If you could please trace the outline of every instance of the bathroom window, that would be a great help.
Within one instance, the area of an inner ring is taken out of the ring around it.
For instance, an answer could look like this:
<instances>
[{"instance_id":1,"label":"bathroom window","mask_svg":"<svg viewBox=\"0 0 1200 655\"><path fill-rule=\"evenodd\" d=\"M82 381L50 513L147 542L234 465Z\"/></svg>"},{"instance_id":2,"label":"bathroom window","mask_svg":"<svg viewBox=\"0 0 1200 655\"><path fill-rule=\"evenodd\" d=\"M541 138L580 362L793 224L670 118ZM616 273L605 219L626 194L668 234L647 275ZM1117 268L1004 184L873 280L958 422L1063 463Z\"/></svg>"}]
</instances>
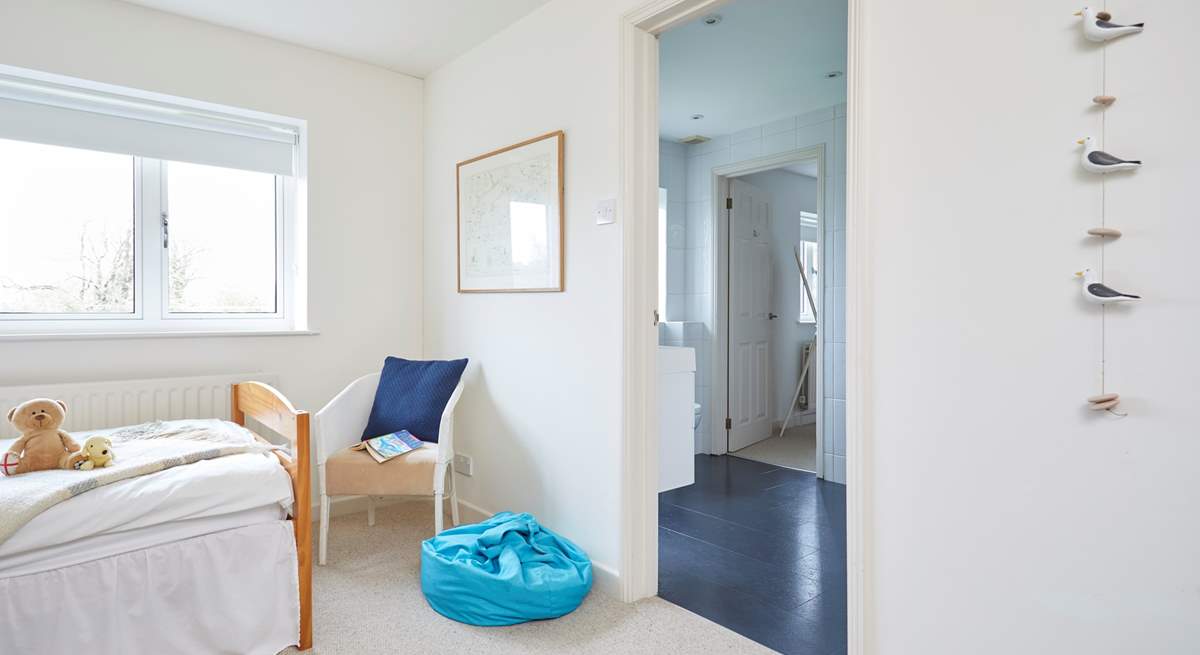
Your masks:
<instances>
[{"instance_id":1,"label":"bathroom window","mask_svg":"<svg viewBox=\"0 0 1200 655\"><path fill-rule=\"evenodd\" d=\"M818 244L813 241L801 241L801 248L804 268L808 279L814 301L820 303L820 277L818 259ZM800 290L801 295L800 302L800 310L797 323L816 323L816 315L802 286Z\"/></svg>"}]
</instances>

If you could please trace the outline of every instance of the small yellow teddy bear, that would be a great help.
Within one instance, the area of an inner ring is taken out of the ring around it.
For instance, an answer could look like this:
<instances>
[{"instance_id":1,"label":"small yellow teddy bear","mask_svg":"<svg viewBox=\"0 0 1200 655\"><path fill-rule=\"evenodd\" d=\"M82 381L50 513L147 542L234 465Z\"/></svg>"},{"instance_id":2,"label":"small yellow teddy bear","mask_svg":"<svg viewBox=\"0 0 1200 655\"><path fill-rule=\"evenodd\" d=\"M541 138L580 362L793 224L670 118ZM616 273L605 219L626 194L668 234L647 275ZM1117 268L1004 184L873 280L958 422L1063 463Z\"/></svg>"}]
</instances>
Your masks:
<instances>
[{"instance_id":1,"label":"small yellow teddy bear","mask_svg":"<svg viewBox=\"0 0 1200 655\"><path fill-rule=\"evenodd\" d=\"M86 440L81 450L72 455L69 462L70 467L79 470L91 470L95 468L111 467L114 462L114 454L110 439L100 436L93 436Z\"/></svg>"}]
</instances>

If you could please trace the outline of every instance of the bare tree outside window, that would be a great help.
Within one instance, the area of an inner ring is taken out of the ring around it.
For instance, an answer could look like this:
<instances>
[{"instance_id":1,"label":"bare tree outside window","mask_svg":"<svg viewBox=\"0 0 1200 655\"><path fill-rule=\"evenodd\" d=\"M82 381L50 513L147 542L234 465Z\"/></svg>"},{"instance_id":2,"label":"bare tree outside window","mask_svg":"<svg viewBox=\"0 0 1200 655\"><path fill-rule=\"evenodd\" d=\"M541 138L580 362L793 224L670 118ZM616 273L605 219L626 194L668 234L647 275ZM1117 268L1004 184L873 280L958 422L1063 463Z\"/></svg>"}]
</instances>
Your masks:
<instances>
[{"instance_id":1,"label":"bare tree outside window","mask_svg":"<svg viewBox=\"0 0 1200 655\"><path fill-rule=\"evenodd\" d=\"M0 313L93 314L133 313L134 171L133 158L129 156L0 139Z\"/></svg>"},{"instance_id":2,"label":"bare tree outside window","mask_svg":"<svg viewBox=\"0 0 1200 655\"><path fill-rule=\"evenodd\" d=\"M278 311L278 231L277 178L272 174L180 162L138 161L132 156L0 139L0 317L116 316L148 311L157 314L270 314ZM159 232L158 208L138 214L135 177L143 176L143 188L163 187L170 232ZM153 262L153 249L161 245L164 268L142 266L138 248ZM134 305L139 292L148 294L140 308Z\"/></svg>"},{"instance_id":3,"label":"bare tree outside window","mask_svg":"<svg viewBox=\"0 0 1200 655\"><path fill-rule=\"evenodd\" d=\"M276 180L271 174L168 161L166 172L170 226L168 257L170 273L168 307L173 313L270 313L276 311Z\"/></svg>"},{"instance_id":4,"label":"bare tree outside window","mask_svg":"<svg viewBox=\"0 0 1200 655\"><path fill-rule=\"evenodd\" d=\"M106 234L99 236L89 234L89 225L85 225L84 231L79 240L79 257L81 273L73 277L78 286L78 305L73 311L91 313L121 311L128 311L124 306L132 296L133 274L133 244L132 233L127 233L117 241Z\"/></svg>"}]
</instances>

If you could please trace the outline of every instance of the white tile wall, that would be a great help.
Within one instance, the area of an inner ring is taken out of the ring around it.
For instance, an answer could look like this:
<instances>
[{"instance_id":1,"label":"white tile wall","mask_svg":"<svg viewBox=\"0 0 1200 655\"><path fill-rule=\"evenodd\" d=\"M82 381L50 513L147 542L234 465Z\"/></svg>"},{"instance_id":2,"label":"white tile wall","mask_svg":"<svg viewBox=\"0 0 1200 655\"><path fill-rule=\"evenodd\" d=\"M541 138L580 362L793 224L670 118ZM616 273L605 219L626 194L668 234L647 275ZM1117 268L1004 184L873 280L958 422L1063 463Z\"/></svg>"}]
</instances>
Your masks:
<instances>
[{"instance_id":1,"label":"white tile wall","mask_svg":"<svg viewBox=\"0 0 1200 655\"><path fill-rule=\"evenodd\" d=\"M730 135L731 144L737 144L743 142L761 138L763 134L763 130L762 125L737 132Z\"/></svg>"},{"instance_id":2,"label":"white tile wall","mask_svg":"<svg viewBox=\"0 0 1200 655\"><path fill-rule=\"evenodd\" d=\"M764 136L771 135L796 129L797 123L797 117L793 116L780 120L771 122L763 125L761 129Z\"/></svg>"},{"instance_id":3,"label":"white tile wall","mask_svg":"<svg viewBox=\"0 0 1200 655\"><path fill-rule=\"evenodd\" d=\"M769 134L764 133L763 142L761 153L763 156L770 155L797 149L797 137L795 129L786 131Z\"/></svg>"},{"instance_id":4,"label":"white tile wall","mask_svg":"<svg viewBox=\"0 0 1200 655\"><path fill-rule=\"evenodd\" d=\"M737 162L756 158L763 155L763 140L760 136L745 141L733 143L730 149L730 161Z\"/></svg>"},{"instance_id":5,"label":"white tile wall","mask_svg":"<svg viewBox=\"0 0 1200 655\"><path fill-rule=\"evenodd\" d=\"M837 115L837 111L835 106L830 106L804 113L795 117L797 128L824 123L834 120Z\"/></svg>"},{"instance_id":6,"label":"white tile wall","mask_svg":"<svg viewBox=\"0 0 1200 655\"><path fill-rule=\"evenodd\" d=\"M667 188L667 290L664 320L684 320L687 309L687 300L685 288L687 284L687 194L686 190L687 170L686 149L682 144L660 141L659 173L660 187Z\"/></svg>"},{"instance_id":7,"label":"white tile wall","mask_svg":"<svg viewBox=\"0 0 1200 655\"><path fill-rule=\"evenodd\" d=\"M707 408L712 400L712 362L713 262L712 222L713 218L713 167L822 144L826 147L826 235L822 250L824 275L822 284L824 320L827 335L824 361L823 436L827 481L846 482L846 372L845 287L846 265L846 105L839 104L722 136L705 143L686 146L666 142L660 153L660 177L667 186L668 224L679 217L684 232L682 249L676 236L671 234L668 255L667 317L698 326L687 340L680 331L679 342L696 348L696 399ZM702 425L703 435L697 433L697 452L707 452L708 436L711 426ZM683 286L672 282L679 273L673 258L683 258ZM678 199L686 200L683 206L675 205Z\"/></svg>"}]
</instances>

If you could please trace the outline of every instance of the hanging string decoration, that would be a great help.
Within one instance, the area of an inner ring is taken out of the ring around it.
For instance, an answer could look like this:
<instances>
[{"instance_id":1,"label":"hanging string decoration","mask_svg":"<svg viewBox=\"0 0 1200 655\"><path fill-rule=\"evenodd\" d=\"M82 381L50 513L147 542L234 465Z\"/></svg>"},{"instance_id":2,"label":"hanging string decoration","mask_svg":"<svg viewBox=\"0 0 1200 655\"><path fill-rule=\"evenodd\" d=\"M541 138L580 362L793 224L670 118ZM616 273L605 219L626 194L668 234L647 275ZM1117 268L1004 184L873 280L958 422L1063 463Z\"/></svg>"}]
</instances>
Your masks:
<instances>
[{"instance_id":1,"label":"hanging string decoration","mask_svg":"<svg viewBox=\"0 0 1200 655\"><path fill-rule=\"evenodd\" d=\"M1108 227L1106 205L1107 173L1136 170L1142 166L1142 161L1118 157L1102 150L1093 137L1089 136L1077 142L1085 147L1080 160L1083 168L1089 172L1103 175L1100 182L1101 194L1100 225L1087 230L1087 235L1100 238L1100 249L1099 275L1088 268L1075 274L1083 280L1082 296L1089 302L1100 305L1101 350L1100 355L1100 394L1087 397L1088 409L1107 412L1123 417L1127 415L1116 410L1120 402L1120 394L1107 391L1106 368L1107 309L1109 304L1130 302L1140 299L1140 296L1121 292L1105 285L1102 280L1105 264L1105 248L1108 241L1122 237L1120 229ZM1127 24L1114 23L1110 12L1085 7L1075 14L1082 17L1083 36L1089 41L1103 43L1117 38L1142 32L1145 23ZM1107 92L1107 49L1101 51L1101 92L1091 100L1102 109L1100 139L1107 139L1106 110L1116 102L1116 97Z\"/></svg>"}]
</instances>

